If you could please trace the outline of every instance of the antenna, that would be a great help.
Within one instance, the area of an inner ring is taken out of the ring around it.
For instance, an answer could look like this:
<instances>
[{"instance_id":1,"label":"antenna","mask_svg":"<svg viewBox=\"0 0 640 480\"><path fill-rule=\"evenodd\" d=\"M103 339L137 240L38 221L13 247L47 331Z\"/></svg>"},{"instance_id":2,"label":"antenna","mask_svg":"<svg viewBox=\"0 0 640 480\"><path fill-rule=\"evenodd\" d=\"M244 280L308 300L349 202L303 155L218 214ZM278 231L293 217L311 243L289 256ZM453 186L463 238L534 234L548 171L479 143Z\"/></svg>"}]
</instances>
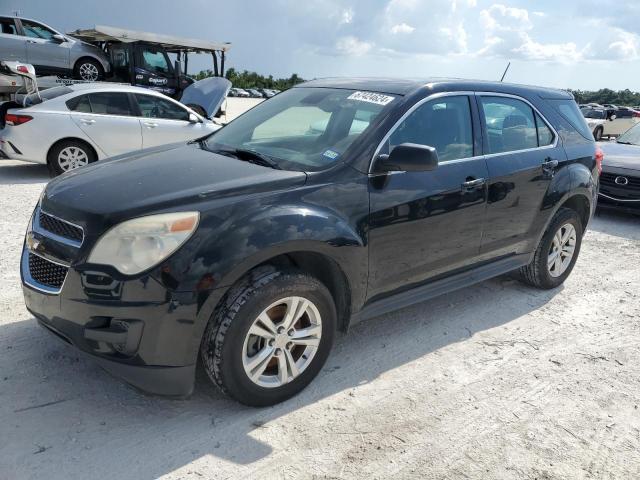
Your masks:
<instances>
[{"instance_id":1,"label":"antenna","mask_svg":"<svg viewBox=\"0 0 640 480\"><path fill-rule=\"evenodd\" d=\"M22 15L22 11L17 9L15 11L14 9L12 13L14 17L20 17Z\"/></svg>"},{"instance_id":2,"label":"antenna","mask_svg":"<svg viewBox=\"0 0 640 480\"><path fill-rule=\"evenodd\" d=\"M508 64L501 78L500 82L504 82L503 81L509 69L510 65L511 62L508 62Z\"/></svg>"}]
</instances>

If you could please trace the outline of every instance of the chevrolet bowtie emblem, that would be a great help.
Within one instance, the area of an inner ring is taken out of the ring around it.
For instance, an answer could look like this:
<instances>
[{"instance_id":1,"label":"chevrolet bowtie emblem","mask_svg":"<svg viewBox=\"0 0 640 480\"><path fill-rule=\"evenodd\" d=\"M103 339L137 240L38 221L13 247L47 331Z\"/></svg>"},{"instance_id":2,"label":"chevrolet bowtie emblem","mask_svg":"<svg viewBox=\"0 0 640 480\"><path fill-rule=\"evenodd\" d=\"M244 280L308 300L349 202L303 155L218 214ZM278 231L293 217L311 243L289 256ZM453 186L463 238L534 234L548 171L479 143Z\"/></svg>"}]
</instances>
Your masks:
<instances>
[{"instance_id":1,"label":"chevrolet bowtie emblem","mask_svg":"<svg viewBox=\"0 0 640 480\"><path fill-rule=\"evenodd\" d=\"M32 232L29 232L26 239L27 248L31 251L37 251L41 243L40 240L34 238Z\"/></svg>"}]
</instances>

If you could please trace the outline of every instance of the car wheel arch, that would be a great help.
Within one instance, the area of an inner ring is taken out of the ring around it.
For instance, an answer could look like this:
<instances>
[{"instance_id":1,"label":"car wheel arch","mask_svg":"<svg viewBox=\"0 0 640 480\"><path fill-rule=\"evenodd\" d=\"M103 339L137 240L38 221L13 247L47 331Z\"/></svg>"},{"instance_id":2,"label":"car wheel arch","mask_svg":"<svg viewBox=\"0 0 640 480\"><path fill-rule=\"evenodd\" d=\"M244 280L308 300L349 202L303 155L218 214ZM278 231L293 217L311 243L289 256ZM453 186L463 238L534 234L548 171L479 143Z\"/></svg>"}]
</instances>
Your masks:
<instances>
[{"instance_id":1,"label":"car wheel arch","mask_svg":"<svg viewBox=\"0 0 640 480\"><path fill-rule=\"evenodd\" d=\"M48 147L46 158L47 164L50 164L51 158L51 153L54 148L63 142L74 141L82 143L88 146L99 161L102 157L99 150L96 147L86 140L82 138L74 137L65 137L57 140Z\"/></svg>"}]
</instances>

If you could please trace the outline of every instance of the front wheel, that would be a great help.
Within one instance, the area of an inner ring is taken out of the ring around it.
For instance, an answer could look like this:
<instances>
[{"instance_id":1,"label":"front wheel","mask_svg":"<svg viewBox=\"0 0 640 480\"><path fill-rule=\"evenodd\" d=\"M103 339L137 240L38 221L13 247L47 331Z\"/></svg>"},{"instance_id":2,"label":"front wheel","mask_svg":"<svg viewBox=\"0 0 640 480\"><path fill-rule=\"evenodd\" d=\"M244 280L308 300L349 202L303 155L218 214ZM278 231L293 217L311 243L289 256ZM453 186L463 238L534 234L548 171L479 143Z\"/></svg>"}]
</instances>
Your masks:
<instances>
[{"instance_id":1,"label":"front wheel","mask_svg":"<svg viewBox=\"0 0 640 480\"><path fill-rule=\"evenodd\" d=\"M104 78L104 71L102 65L94 59L88 58L83 58L76 63L74 70L74 77L75 79L93 82L98 81Z\"/></svg>"},{"instance_id":2,"label":"front wheel","mask_svg":"<svg viewBox=\"0 0 640 480\"><path fill-rule=\"evenodd\" d=\"M603 128L599 127L594 131L594 137L595 141L600 141L602 140L603 132Z\"/></svg>"},{"instance_id":3,"label":"front wheel","mask_svg":"<svg viewBox=\"0 0 640 480\"><path fill-rule=\"evenodd\" d=\"M533 261L528 265L520 269L520 276L524 282L541 289L552 289L562 284L570 274L575 264L580 250L583 233L583 228L580 218L575 210L565 208L561 208L554 217L549 227L543 236L534 255Z\"/></svg>"},{"instance_id":4,"label":"front wheel","mask_svg":"<svg viewBox=\"0 0 640 480\"><path fill-rule=\"evenodd\" d=\"M253 272L231 291L206 328L201 347L201 357L207 374L220 389L243 404L254 406L268 406L284 401L304 389L320 371L328 356L333 343L336 326L336 315L334 302L327 288L315 278L301 272L284 272L268 267Z\"/></svg>"}]
</instances>

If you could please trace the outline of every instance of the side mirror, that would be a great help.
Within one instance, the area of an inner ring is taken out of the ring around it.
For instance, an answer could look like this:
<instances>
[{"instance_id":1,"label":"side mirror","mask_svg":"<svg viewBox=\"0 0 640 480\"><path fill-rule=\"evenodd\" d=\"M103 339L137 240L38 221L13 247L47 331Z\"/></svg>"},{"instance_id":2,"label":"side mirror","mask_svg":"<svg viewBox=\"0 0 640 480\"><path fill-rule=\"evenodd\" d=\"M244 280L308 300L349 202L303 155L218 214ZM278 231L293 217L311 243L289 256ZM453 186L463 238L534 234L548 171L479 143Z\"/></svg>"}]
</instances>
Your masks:
<instances>
[{"instance_id":1,"label":"side mirror","mask_svg":"<svg viewBox=\"0 0 640 480\"><path fill-rule=\"evenodd\" d=\"M435 147L410 143L403 143L393 148L389 155L382 154L375 159L374 172L410 171L430 171L436 169L438 165L438 155Z\"/></svg>"},{"instance_id":2,"label":"side mirror","mask_svg":"<svg viewBox=\"0 0 640 480\"><path fill-rule=\"evenodd\" d=\"M59 34L55 34L52 36L52 40L56 43L63 43L67 41L67 40L63 35Z\"/></svg>"},{"instance_id":3,"label":"side mirror","mask_svg":"<svg viewBox=\"0 0 640 480\"><path fill-rule=\"evenodd\" d=\"M188 119L189 122L193 124L200 123L201 121L199 117L193 113L190 113Z\"/></svg>"}]
</instances>

